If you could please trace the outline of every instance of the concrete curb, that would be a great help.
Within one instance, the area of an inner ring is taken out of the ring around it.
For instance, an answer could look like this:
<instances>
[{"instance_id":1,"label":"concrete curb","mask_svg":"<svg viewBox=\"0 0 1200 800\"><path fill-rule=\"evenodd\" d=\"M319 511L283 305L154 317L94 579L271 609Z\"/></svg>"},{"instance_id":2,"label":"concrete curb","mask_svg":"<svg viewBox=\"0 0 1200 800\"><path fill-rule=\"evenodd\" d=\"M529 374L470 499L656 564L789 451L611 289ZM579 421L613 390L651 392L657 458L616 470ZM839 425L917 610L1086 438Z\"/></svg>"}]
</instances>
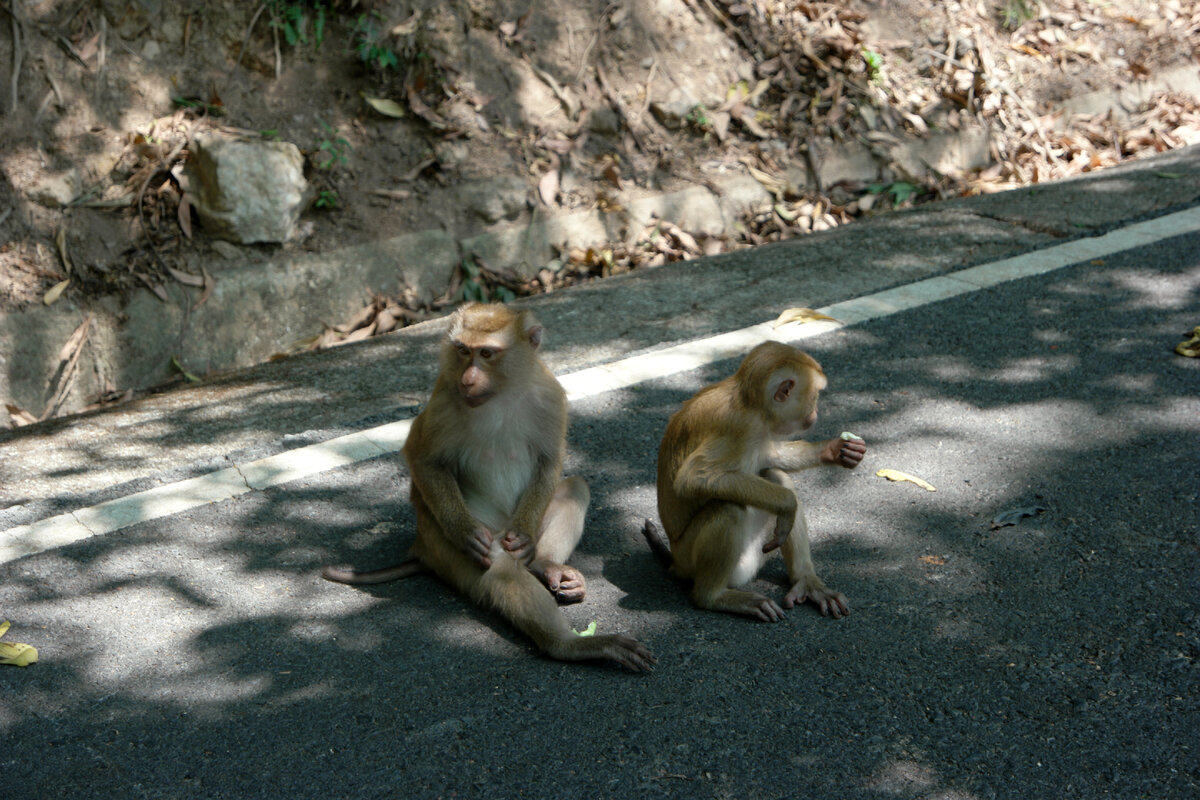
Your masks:
<instances>
[{"instance_id":1,"label":"concrete curb","mask_svg":"<svg viewBox=\"0 0 1200 800\"><path fill-rule=\"evenodd\" d=\"M71 412L108 387L145 388L172 378L174 359L191 372L204 374L254 365L358 311L373 292L393 293L407 286L429 296L440 291L449 281L455 266L466 254L476 254L492 265L531 275L553 258L556 248L597 246L634 235L660 217L693 233L727 235L747 211L771 201L771 195L752 177L740 174L715 181L719 193L703 186L631 201L623 212L608 214L595 210L546 218L537 209L529 222L494 227L478 235L459 237L439 229L415 232L319 254L290 254L222 269L210 300L193 309L199 291L168 286L170 302L164 303L148 291L138 291L124 304L111 296L86 309L66 303L0 315L0 399L37 414L45 407L59 362L59 350L82 321L92 314L89 339L61 410ZM985 130L904 142L890 149L887 159L918 175L930 168L949 173L985 166L989 159L989 135ZM1166 89L1200 95L1200 71L1190 66L1117 93L1099 92L1067 102L1063 110L1089 113L1128 106ZM822 183L877 178L883 161L862 145L846 144L816 152ZM785 176L796 187L814 183L802 168Z\"/></svg>"}]
</instances>

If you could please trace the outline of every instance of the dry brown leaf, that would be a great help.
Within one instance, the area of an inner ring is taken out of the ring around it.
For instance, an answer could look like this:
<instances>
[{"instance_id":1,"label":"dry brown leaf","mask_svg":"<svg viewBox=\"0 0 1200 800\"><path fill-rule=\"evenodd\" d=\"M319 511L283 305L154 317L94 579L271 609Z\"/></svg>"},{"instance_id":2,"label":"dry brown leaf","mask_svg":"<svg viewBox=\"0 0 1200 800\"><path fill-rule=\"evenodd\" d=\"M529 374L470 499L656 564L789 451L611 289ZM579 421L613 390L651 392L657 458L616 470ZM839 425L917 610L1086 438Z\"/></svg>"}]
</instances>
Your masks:
<instances>
[{"instance_id":1,"label":"dry brown leaf","mask_svg":"<svg viewBox=\"0 0 1200 800\"><path fill-rule=\"evenodd\" d=\"M602 173L603 177L615 186L619 190L622 188L621 183L621 177L619 165L614 161L609 161L604 169Z\"/></svg>"},{"instance_id":2,"label":"dry brown leaf","mask_svg":"<svg viewBox=\"0 0 1200 800\"><path fill-rule=\"evenodd\" d=\"M36 423L38 421L35 416L13 404L6 404L5 407L9 414L11 426L14 428Z\"/></svg>"},{"instance_id":3,"label":"dry brown leaf","mask_svg":"<svg viewBox=\"0 0 1200 800\"><path fill-rule=\"evenodd\" d=\"M940 566L946 564L946 560L943 556L935 555L926 555L919 558L922 563Z\"/></svg>"},{"instance_id":4,"label":"dry brown leaf","mask_svg":"<svg viewBox=\"0 0 1200 800\"><path fill-rule=\"evenodd\" d=\"M73 265L69 256L66 236L67 234L66 226L64 225L56 231L55 242L62 262L67 275L72 274L73 269Z\"/></svg>"},{"instance_id":5,"label":"dry brown leaf","mask_svg":"<svg viewBox=\"0 0 1200 800\"><path fill-rule=\"evenodd\" d=\"M417 30L419 22L419 13L414 11L412 15L406 20L393 26L390 31L391 36L407 36L413 34Z\"/></svg>"},{"instance_id":6,"label":"dry brown leaf","mask_svg":"<svg viewBox=\"0 0 1200 800\"><path fill-rule=\"evenodd\" d=\"M89 333L93 315L89 313L68 339L58 354L58 363L55 367L51 397L41 417L45 419L56 414L66 398L77 372L78 363Z\"/></svg>"},{"instance_id":7,"label":"dry brown leaf","mask_svg":"<svg viewBox=\"0 0 1200 800\"><path fill-rule=\"evenodd\" d=\"M205 303L210 297L215 286L215 281L205 267L201 267L203 279L203 290L200 296L195 303L191 307L193 311Z\"/></svg>"},{"instance_id":8,"label":"dry brown leaf","mask_svg":"<svg viewBox=\"0 0 1200 800\"><path fill-rule=\"evenodd\" d=\"M169 297L165 289L161 283L153 280L147 275L141 272L135 272L134 275L140 279L162 302L169 302Z\"/></svg>"},{"instance_id":9,"label":"dry brown leaf","mask_svg":"<svg viewBox=\"0 0 1200 800\"><path fill-rule=\"evenodd\" d=\"M70 279L66 279L56 284L47 291L43 297L43 301L44 305L49 306L58 300L70 283Z\"/></svg>"},{"instance_id":10,"label":"dry brown leaf","mask_svg":"<svg viewBox=\"0 0 1200 800\"><path fill-rule=\"evenodd\" d=\"M177 216L181 230L187 239L192 239L191 215L191 204L188 194L184 193L180 198L177 208Z\"/></svg>"},{"instance_id":11,"label":"dry brown leaf","mask_svg":"<svg viewBox=\"0 0 1200 800\"><path fill-rule=\"evenodd\" d=\"M346 334L361 328L368 323L374 318L376 311L373 303L365 307L355 314L349 321L333 326L333 330L339 333Z\"/></svg>"},{"instance_id":12,"label":"dry brown leaf","mask_svg":"<svg viewBox=\"0 0 1200 800\"><path fill-rule=\"evenodd\" d=\"M377 112L386 116L397 119L404 118L407 113L403 107L398 103L390 99L369 97L364 93L359 92L365 101Z\"/></svg>"},{"instance_id":13,"label":"dry brown leaf","mask_svg":"<svg viewBox=\"0 0 1200 800\"><path fill-rule=\"evenodd\" d=\"M198 288L203 287L205 282L203 277L184 272L167 266L167 271L170 276L180 283L187 286Z\"/></svg>"},{"instance_id":14,"label":"dry brown leaf","mask_svg":"<svg viewBox=\"0 0 1200 800\"><path fill-rule=\"evenodd\" d=\"M746 166L750 174L770 193L775 197L777 201L782 201L787 187L786 181L777 178L748 164Z\"/></svg>"},{"instance_id":15,"label":"dry brown leaf","mask_svg":"<svg viewBox=\"0 0 1200 800\"><path fill-rule=\"evenodd\" d=\"M452 126L443 118L431 109L421 98L414 88L408 86L407 97L410 109L435 129L441 131L451 130Z\"/></svg>"},{"instance_id":16,"label":"dry brown leaf","mask_svg":"<svg viewBox=\"0 0 1200 800\"><path fill-rule=\"evenodd\" d=\"M559 171L556 169L550 169L540 178L538 186L539 194L544 204L551 208L558 208L557 197L559 190Z\"/></svg>"},{"instance_id":17,"label":"dry brown leaf","mask_svg":"<svg viewBox=\"0 0 1200 800\"><path fill-rule=\"evenodd\" d=\"M372 336L375 332L375 326L373 323L358 329L348 334L338 344L346 344L364 340Z\"/></svg>"}]
</instances>

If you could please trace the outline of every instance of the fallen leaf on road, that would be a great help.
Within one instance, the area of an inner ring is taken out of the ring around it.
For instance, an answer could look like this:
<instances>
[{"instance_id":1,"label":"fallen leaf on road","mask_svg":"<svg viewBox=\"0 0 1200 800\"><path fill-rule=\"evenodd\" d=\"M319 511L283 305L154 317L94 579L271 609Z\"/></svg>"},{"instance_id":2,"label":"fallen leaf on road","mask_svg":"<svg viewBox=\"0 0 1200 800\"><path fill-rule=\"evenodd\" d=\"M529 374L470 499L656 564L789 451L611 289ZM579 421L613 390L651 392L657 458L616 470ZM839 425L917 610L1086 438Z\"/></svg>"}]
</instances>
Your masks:
<instances>
[{"instance_id":1,"label":"fallen leaf on road","mask_svg":"<svg viewBox=\"0 0 1200 800\"><path fill-rule=\"evenodd\" d=\"M1175 352L1180 355L1187 357L1194 358L1200 357L1200 326L1196 326L1192 331L1188 338L1176 345Z\"/></svg>"},{"instance_id":2,"label":"fallen leaf on road","mask_svg":"<svg viewBox=\"0 0 1200 800\"><path fill-rule=\"evenodd\" d=\"M926 556L921 556L919 560L923 563L933 565L946 565L946 560L944 557L936 555L924 555Z\"/></svg>"},{"instance_id":3,"label":"fallen leaf on road","mask_svg":"<svg viewBox=\"0 0 1200 800\"><path fill-rule=\"evenodd\" d=\"M0 642L0 664L24 667L37 662L37 649L28 644L12 642ZM7 620L0 624L0 636L4 635L11 625Z\"/></svg>"},{"instance_id":4,"label":"fallen leaf on road","mask_svg":"<svg viewBox=\"0 0 1200 800\"><path fill-rule=\"evenodd\" d=\"M936 488L922 479L894 469L886 468L877 471L876 475L895 482L910 482L928 491L932 492L936 491Z\"/></svg>"},{"instance_id":5,"label":"fallen leaf on road","mask_svg":"<svg viewBox=\"0 0 1200 800\"><path fill-rule=\"evenodd\" d=\"M786 324L793 322L806 323L820 321L828 321L840 323L840 321L832 317L816 311L810 308L800 307L785 309L773 323L773 328L778 328Z\"/></svg>"},{"instance_id":6,"label":"fallen leaf on road","mask_svg":"<svg viewBox=\"0 0 1200 800\"><path fill-rule=\"evenodd\" d=\"M1015 525L1022 519L1026 517L1031 517L1045 512L1046 508L1039 506L1026 507L1010 509L994 517L991 523L991 529L995 530L1002 527Z\"/></svg>"}]
</instances>

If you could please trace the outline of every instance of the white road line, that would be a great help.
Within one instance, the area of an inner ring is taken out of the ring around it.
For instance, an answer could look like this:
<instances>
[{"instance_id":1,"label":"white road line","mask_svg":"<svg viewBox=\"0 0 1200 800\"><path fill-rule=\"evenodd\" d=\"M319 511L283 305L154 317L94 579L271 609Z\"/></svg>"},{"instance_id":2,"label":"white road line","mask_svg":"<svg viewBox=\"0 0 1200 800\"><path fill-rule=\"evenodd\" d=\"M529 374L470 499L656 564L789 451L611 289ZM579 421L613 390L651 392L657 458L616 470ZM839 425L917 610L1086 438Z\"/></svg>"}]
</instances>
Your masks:
<instances>
[{"instance_id":1,"label":"white road line","mask_svg":"<svg viewBox=\"0 0 1200 800\"><path fill-rule=\"evenodd\" d=\"M160 487L0 532L0 564L140 523L325 472L367 459L402 450L412 420L402 420ZM1018 279L1034 276L1187 233L1200 232L1200 209L1192 208L1096 236L935 277L817 309L849 326ZM572 401L693 369L742 354L756 344L769 339L791 343L826 333L842 325L826 322L791 324L775 329L769 322L563 375L559 378Z\"/></svg>"}]
</instances>

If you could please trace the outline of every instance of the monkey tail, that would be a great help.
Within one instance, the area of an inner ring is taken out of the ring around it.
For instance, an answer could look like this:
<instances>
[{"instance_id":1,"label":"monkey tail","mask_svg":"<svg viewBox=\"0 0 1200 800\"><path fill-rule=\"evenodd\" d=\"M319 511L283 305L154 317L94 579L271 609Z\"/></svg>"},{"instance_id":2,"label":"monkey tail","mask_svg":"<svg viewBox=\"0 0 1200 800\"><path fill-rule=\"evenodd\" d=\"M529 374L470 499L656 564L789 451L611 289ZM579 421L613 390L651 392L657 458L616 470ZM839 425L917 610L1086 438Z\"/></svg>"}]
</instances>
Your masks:
<instances>
[{"instance_id":1,"label":"monkey tail","mask_svg":"<svg viewBox=\"0 0 1200 800\"><path fill-rule=\"evenodd\" d=\"M673 558L669 543L664 535L652 521L646 519L642 532L650 548L658 559L665 567L670 568L673 564Z\"/></svg>"},{"instance_id":2,"label":"monkey tail","mask_svg":"<svg viewBox=\"0 0 1200 800\"><path fill-rule=\"evenodd\" d=\"M423 562L416 556L411 556L404 561L393 566L366 571L362 571L328 565L322 568L321 573L323 578L335 582L356 585L378 584L397 580L424 573L427 569Z\"/></svg>"}]
</instances>

